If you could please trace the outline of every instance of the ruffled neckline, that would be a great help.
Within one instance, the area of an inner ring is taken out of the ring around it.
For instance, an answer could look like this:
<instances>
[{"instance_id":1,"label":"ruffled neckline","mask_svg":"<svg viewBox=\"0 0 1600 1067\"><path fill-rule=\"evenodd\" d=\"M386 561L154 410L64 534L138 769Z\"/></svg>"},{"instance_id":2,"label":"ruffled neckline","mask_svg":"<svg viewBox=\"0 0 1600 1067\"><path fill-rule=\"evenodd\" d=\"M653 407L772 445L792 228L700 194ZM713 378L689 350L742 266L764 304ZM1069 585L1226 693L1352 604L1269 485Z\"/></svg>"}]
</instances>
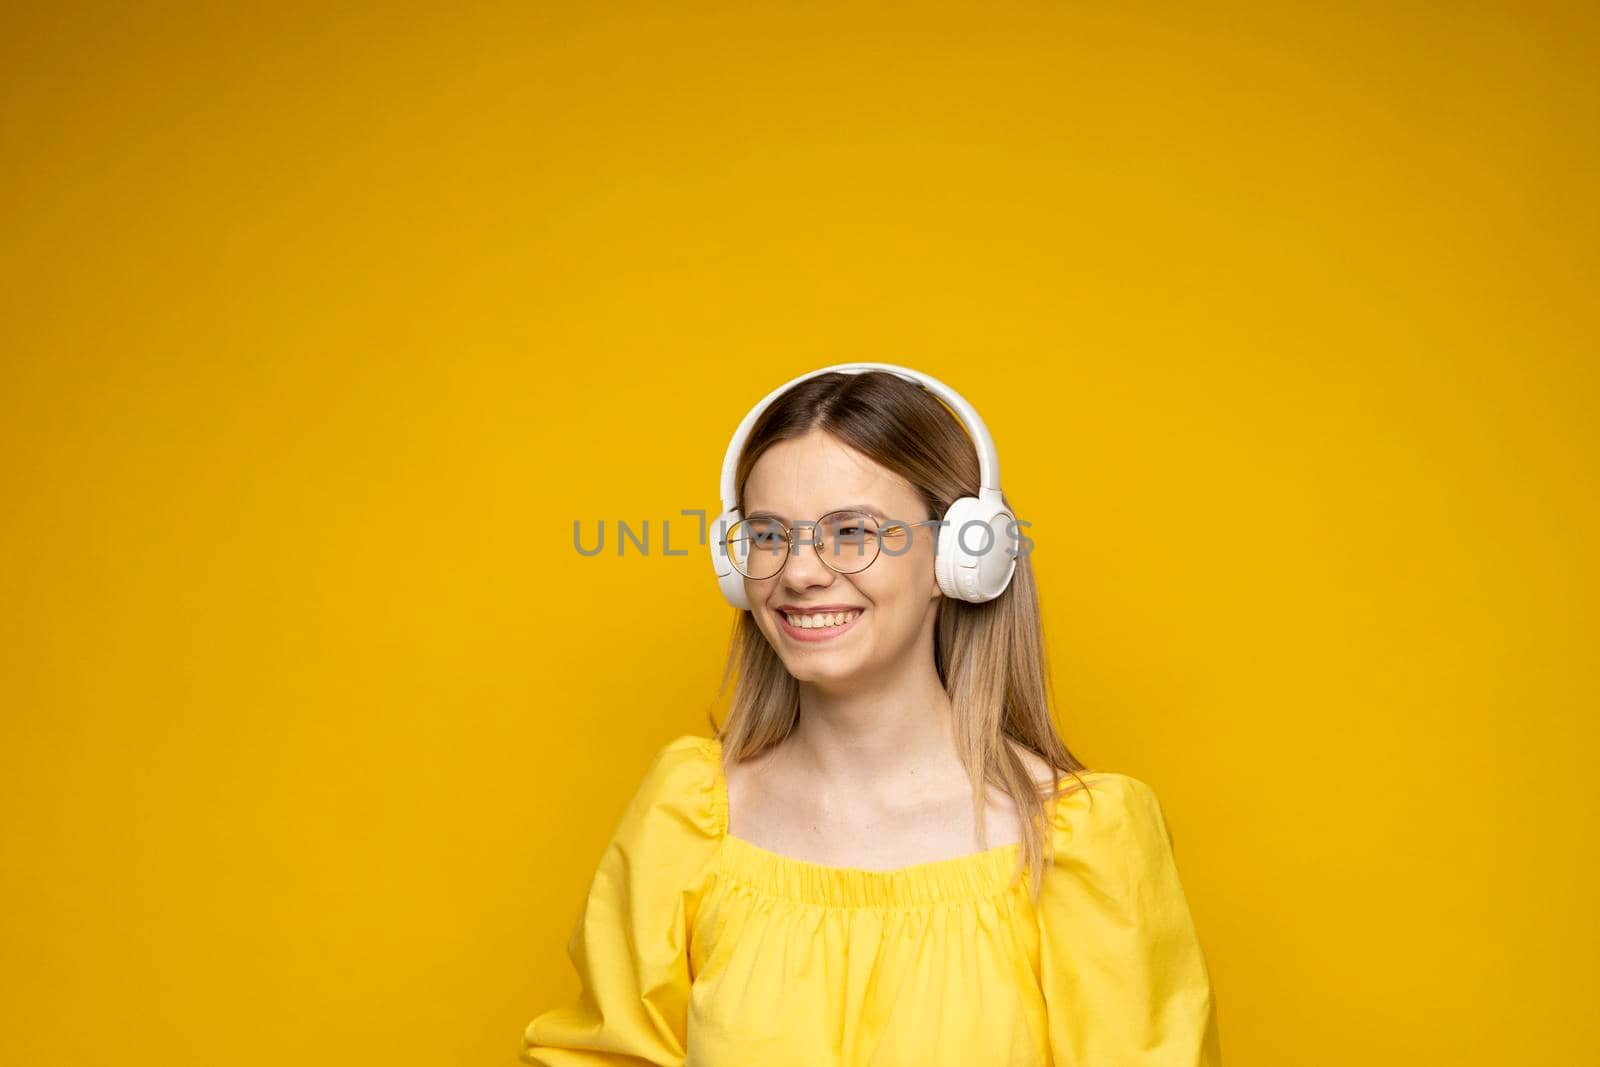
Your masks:
<instances>
[{"instance_id":1,"label":"ruffled neckline","mask_svg":"<svg viewBox=\"0 0 1600 1067\"><path fill-rule=\"evenodd\" d=\"M823 864L781 854L729 833L729 799L720 738L699 738L710 769L713 812L720 841L719 866L722 874L766 894L818 905L838 907L920 907L995 895L1019 884L1016 857L1023 844L1019 840L972 853L884 870ZM1058 826L1059 805L1052 805L1052 826ZM1079 772L1086 779L1098 772Z\"/></svg>"}]
</instances>

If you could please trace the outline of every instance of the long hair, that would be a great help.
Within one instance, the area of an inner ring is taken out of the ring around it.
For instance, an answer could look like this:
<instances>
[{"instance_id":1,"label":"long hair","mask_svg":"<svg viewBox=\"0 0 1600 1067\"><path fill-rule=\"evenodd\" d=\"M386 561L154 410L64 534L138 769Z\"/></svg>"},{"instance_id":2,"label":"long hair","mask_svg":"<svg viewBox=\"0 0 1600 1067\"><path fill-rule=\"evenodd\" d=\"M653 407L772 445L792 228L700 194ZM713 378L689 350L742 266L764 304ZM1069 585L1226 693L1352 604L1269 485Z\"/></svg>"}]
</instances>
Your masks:
<instances>
[{"instance_id":1,"label":"long hair","mask_svg":"<svg viewBox=\"0 0 1600 1067\"><path fill-rule=\"evenodd\" d=\"M1047 667L1035 579L1028 556L1019 553L1011 582L999 598L979 604L942 597L937 606L934 655L938 675L952 703L958 752L970 778L980 843L986 844L985 783L994 785L1012 797L1025 831L1014 880L1026 869L1040 872L1050 856L1046 801L1062 790L1062 777L1087 770L1058 736L1051 713L1054 690ZM747 479L762 454L775 443L821 430L904 478L923 500L931 517L939 518L958 497L978 495L980 471L976 449L957 417L925 389L890 372L869 371L856 373L833 372L806 379L778 396L755 422L736 464L736 499L742 510ZM738 610L718 698L735 678L735 689L725 726L710 725L721 744L724 769L780 742L797 725L800 687L747 610ZM1050 786L1037 785L1014 745L1030 750L1052 768ZM1037 904L1041 879L1033 878L1031 892Z\"/></svg>"}]
</instances>

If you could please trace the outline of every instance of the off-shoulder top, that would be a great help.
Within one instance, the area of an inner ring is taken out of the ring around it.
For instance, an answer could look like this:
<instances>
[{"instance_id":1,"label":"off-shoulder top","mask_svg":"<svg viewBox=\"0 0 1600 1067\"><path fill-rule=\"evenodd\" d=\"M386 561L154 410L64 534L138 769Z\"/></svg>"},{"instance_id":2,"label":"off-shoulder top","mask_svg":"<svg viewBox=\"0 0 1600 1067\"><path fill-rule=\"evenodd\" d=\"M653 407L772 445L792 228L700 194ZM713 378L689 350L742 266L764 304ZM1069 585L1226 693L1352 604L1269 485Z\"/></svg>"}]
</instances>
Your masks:
<instances>
[{"instance_id":1,"label":"off-shoulder top","mask_svg":"<svg viewBox=\"0 0 1600 1067\"><path fill-rule=\"evenodd\" d=\"M727 833L727 794L718 739L684 734L661 747L616 826L596 869L566 946L581 985L575 1001L543 1011L526 1025L520 1059L536 1067L649 1064L670 1067L1221 1067L1217 1014L1208 968L1175 863L1171 833L1151 786L1116 772L1080 772L1088 788L1060 792L1048 802L1055 861L1047 866L1037 907L1023 878L1012 878L1020 843L885 871L823 865L784 856Z\"/></svg>"}]
</instances>

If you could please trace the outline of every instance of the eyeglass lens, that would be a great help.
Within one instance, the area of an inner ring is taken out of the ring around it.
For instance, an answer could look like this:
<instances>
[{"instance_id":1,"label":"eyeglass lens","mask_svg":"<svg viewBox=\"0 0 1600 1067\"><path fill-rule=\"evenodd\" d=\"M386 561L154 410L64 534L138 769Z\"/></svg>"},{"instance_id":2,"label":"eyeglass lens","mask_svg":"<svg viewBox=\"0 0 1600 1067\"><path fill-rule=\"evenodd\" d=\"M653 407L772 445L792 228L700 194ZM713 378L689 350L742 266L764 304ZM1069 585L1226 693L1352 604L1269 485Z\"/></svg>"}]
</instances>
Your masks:
<instances>
[{"instance_id":1,"label":"eyeglass lens","mask_svg":"<svg viewBox=\"0 0 1600 1067\"><path fill-rule=\"evenodd\" d=\"M873 516L856 512L833 512L814 523L798 523L792 534L778 520L762 517L742 520L729 528L727 548L735 567L745 576L759 580L776 576L787 562L792 549L815 547L825 565L840 573L855 573L871 565L878 556L883 538L878 520ZM890 528L896 535L910 532L897 525Z\"/></svg>"}]
</instances>

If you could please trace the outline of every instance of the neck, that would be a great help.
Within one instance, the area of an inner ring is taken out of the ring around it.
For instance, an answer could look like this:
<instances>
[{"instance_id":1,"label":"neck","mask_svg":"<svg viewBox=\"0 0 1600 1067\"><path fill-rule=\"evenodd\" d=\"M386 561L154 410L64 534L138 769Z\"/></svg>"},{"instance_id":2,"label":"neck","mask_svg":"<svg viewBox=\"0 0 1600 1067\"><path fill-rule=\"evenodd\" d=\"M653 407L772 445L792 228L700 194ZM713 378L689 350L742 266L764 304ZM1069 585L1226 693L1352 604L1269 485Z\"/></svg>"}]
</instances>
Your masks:
<instances>
[{"instance_id":1,"label":"neck","mask_svg":"<svg viewBox=\"0 0 1600 1067\"><path fill-rule=\"evenodd\" d=\"M926 658L871 679L852 679L849 687L822 687L810 682L801 682L799 719L788 741L789 759L802 766L824 791L847 790L856 795L904 795L908 788L934 787L960 767L956 751L952 705L938 677L930 650Z\"/></svg>"}]
</instances>

